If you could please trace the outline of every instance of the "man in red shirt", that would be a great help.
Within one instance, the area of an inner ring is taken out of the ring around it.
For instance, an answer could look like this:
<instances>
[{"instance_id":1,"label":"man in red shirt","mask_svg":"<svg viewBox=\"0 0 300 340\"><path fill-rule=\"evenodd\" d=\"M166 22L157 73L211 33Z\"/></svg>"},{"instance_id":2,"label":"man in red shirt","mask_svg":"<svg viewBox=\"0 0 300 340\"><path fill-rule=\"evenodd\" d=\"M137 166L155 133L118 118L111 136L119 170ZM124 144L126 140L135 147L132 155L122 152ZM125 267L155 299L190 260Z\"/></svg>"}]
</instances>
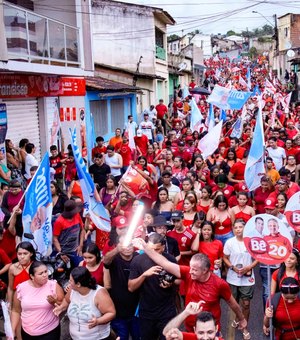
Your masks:
<instances>
[{"instance_id":1,"label":"man in red shirt","mask_svg":"<svg viewBox=\"0 0 300 340\"><path fill-rule=\"evenodd\" d=\"M137 152L137 156L139 156L146 155L149 143L149 140L147 136L143 134L141 129L139 129L137 130L137 134L138 135L134 136L134 141L136 146Z\"/></svg>"},{"instance_id":2,"label":"man in red shirt","mask_svg":"<svg viewBox=\"0 0 300 340\"><path fill-rule=\"evenodd\" d=\"M177 145L177 149L173 154L174 158L176 157L180 157L184 160L186 164L188 164L190 163L192 159L192 155L186 150L186 145L184 141L178 141Z\"/></svg>"},{"instance_id":3,"label":"man in red shirt","mask_svg":"<svg viewBox=\"0 0 300 340\"><path fill-rule=\"evenodd\" d=\"M242 159L245 151L247 150L243 147L239 146L239 139L236 137L231 137L230 140L230 148L233 148L235 150L237 158L240 159ZM228 150L227 151L228 153Z\"/></svg>"},{"instance_id":4,"label":"man in red shirt","mask_svg":"<svg viewBox=\"0 0 300 340\"><path fill-rule=\"evenodd\" d=\"M163 99L160 99L159 102L159 104L155 106L157 113L157 119L160 119L164 128L164 131L166 131L166 121L165 116L168 112L168 108L167 107L164 103Z\"/></svg>"},{"instance_id":5,"label":"man in red shirt","mask_svg":"<svg viewBox=\"0 0 300 340\"><path fill-rule=\"evenodd\" d=\"M155 253L142 239L134 240L134 246L143 249L146 254L155 262L169 273L175 275L177 278L182 279L185 285L186 293L185 305L186 305L190 302L196 302L203 301L203 310L211 312L215 319L218 326L220 326L221 311L220 300L224 299L225 301L236 315L236 316L239 321L239 328L244 330L247 326L247 322L238 303L236 301L232 295L230 287L228 283L209 270L211 266L210 261L206 255L198 253L193 256L190 262L190 266L182 266L172 263L159 254ZM196 322L196 316L189 316L184 323L187 331L192 332Z\"/></svg>"},{"instance_id":6,"label":"man in red shirt","mask_svg":"<svg viewBox=\"0 0 300 340\"><path fill-rule=\"evenodd\" d=\"M97 142L96 148L95 146L92 150L92 159L96 158L95 157L95 154L105 154L106 152L106 146L102 145L104 144L104 138L102 136L98 136L96 139L96 144Z\"/></svg>"},{"instance_id":7,"label":"man in red shirt","mask_svg":"<svg viewBox=\"0 0 300 340\"><path fill-rule=\"evenodd\" d=\"M123 166L121 170L123 174L124 174L129 166L129 164L132 158L131 157L132 151L130 147L129 148L129 143L128 139L126 135L124 135L122 140L123 141L115 145L115 151L120 154L123 160Z\"/></svg>"}]
</instances>

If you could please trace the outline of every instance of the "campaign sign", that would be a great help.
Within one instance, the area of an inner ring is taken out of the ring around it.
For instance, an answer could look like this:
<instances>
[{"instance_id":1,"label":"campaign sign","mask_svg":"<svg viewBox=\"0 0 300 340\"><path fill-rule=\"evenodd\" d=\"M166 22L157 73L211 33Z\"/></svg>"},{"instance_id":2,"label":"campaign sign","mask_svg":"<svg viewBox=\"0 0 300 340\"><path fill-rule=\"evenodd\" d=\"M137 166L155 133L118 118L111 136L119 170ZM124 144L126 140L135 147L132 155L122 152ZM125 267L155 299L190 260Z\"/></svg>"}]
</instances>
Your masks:
<instances>
[{"instance_id":1,"label":"campaign sign","mask_svg":"<svg viewBox=\"0 0 300 340\"><path fill-rule=\"evenodd\" d=\"M243 235L244 237L244 243L248 251L252 257L260 262L268 265L279 264L286 260L292 251L292 237L286 225L279 219L269 214L260 214L252 217L246 224Z\"/></svg>"},{"instance_id":2,"label":"campaign sign","mask_svg":"<svg viewBox=\"0 0 300 340\"><path fill-rule=\"evenodd\" d=\"M288 222L290 226L294 228L296 232L300 232L300 192L296 192L288 201L284 213Z\"/></svg>"}]
</instances>

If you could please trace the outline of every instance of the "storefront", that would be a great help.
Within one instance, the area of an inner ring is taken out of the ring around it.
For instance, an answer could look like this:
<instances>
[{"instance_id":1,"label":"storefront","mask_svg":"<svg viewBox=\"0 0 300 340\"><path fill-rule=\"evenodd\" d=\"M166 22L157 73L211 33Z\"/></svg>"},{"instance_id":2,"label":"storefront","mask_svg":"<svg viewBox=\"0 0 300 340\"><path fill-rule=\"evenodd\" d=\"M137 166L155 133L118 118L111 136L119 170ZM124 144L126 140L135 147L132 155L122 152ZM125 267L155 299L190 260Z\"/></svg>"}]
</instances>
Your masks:
<instances>
[{"instance_id":1,"label":"storefront","mask_svg":"<svg viewBox=\"0 0 300 340\"><path fill-rule=\"evenodd\" d=\"M6 139L11 139L16 147L22 138L26 138L36 146L36 157L40 160L42 155L48 150L51 144L58 144L61 150L65 150L69 142L68 127L80 126L79 113L84 107L85 86L85 82L84 78L75 78L43 75L7 74L0 74L0 102L6 104L7 118L7 132Z\"/></svg>"}]
</instances>

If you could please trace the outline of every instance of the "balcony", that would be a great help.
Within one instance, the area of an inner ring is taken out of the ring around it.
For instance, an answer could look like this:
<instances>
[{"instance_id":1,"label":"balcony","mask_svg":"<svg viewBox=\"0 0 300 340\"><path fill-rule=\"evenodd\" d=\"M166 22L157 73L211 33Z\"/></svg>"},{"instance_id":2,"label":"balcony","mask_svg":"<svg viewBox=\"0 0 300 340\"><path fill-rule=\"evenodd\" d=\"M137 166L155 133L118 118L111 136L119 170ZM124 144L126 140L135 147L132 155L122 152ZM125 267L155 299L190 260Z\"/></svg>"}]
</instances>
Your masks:
<instances>
[{"instance_id":1,"label":"balcony","mask_svg":"<svg viewBox=\"0 0 300 340\"><path fill-rule=\"evenodd\" d=\"M30 63L37 63L47 65L51 65L69 67L80 67L79 52L79 29L55 20L42 16L14 5L7 3L3 3L4 15L4 21L8 55L9 60L26 61Z\"/></svg>"},{"instance_id":2,"label":"balcony","mask_svg":"<svg viewBox=\"0 0 300 340\"><path fill-rule=\"evenodd\" d=\"M166 50L163 48L157 45L156 46L156 58L163 60L166 60Z\"/></svg>"}]
</instances>

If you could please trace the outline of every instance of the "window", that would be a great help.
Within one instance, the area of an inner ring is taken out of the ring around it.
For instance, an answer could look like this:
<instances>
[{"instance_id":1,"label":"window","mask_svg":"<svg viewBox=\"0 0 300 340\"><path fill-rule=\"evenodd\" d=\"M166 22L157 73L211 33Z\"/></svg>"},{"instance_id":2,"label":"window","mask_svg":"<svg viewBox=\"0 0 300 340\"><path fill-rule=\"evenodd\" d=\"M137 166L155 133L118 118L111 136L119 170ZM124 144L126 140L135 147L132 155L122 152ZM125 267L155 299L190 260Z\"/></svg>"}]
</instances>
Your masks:
<instances>
[{"instance_id":1,"label":"window","mask_svg":"<svg viewBox=\"0 0 300 340\"><path fill-rule=\"evenodd\" d=\"M122 99L112 99L110 103L111 103L111 130L114 131L115 131L116 128L120 128L122 130L124 126L124 100Z\"/></svg>"},{"instance_id":2,"label":"window","mask_svg":"<svg viewBox=\"0 0 300 340\"><path fill-rule=\"evenodd\" d=\"M286 28L288 27L284 28L284 31L285 37L288 37L288 28Z\"/></svg>"},{"instance_id":3,"label":"window","mask_svg":"<svg viewBox=\"0 0 300 340\"><path fill-rule=\"evenodd\" d=\"M95 132L96 136L102 136L108 133L108 116L107 101L105 100L97 100L93 101L90 101L90 111L93 115L95 127Z\"/></svg>"}]
</instances>

